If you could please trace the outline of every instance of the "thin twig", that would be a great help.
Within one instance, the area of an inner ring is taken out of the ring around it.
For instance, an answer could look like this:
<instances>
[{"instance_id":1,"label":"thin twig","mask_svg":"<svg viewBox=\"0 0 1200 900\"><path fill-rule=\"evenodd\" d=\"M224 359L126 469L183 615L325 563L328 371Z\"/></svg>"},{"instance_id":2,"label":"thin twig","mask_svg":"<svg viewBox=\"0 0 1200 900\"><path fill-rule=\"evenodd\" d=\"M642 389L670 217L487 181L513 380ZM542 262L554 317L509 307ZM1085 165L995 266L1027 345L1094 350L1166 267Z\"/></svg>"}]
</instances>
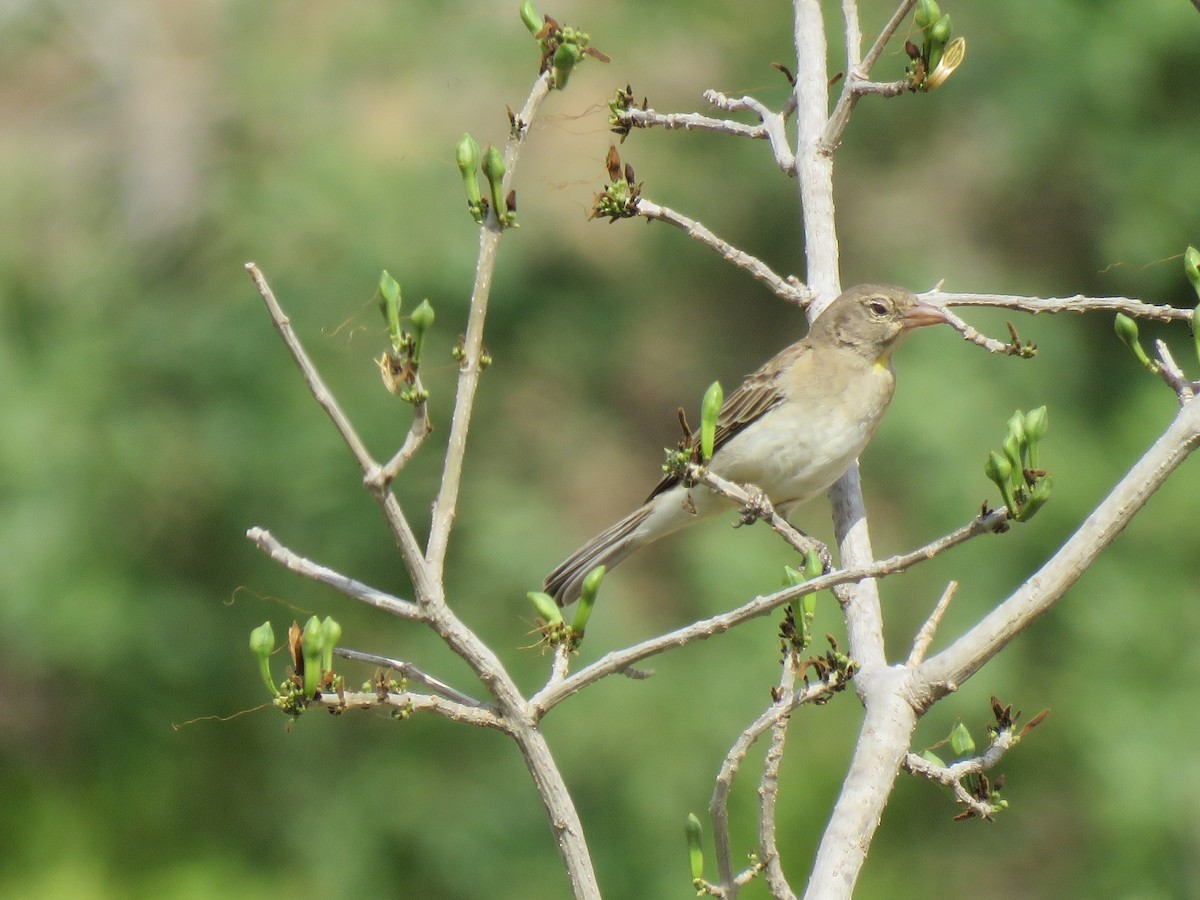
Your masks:
<instances>
[{"instance_id":1,"label":"thin twig","mask_svg":"<svg viewBox=\"0 0 1200 900\"><path fill-rule=\"evenodd\" d=\"M333 395L326 385L297 337L288 317L283 311L262 273L255 263L249 261L245 266L268 310L273 324L287 346L314 398L325 411L349 448L364 473L377 465Z\"/></svg>"},{"instance_id":2,"label":"thin twig","mask_svg":"<svg viewBox=\"0 0 1200 900\"><path fill-rule=\"evenodd\" d=\"M421 694L406 691L398 693L345 692L340 695L335 692L322 693L315 702L336 712L354 709L368 709L391 708L403 717L415 712L430 712L453 721L476 726L491 728L510 733L509 724L491 708L463 705L439 696Z\"/></svg>"},{"instance_id":3,"label":"thin twig","mask_svg":"<svg viewBox=\"0 0 1200 900\"><path fill-rule=\"evenodd\" d=\"M440 580L456 508L474 399L482 369L483 334L499 242L504 230L495 216L501 211L492 209L480 230L480 246L463 347L463 356L440 488L434 502L429 540L425 557L435 576ZM517 119L504 152L505 172L500 195L505 195L510 188L521 148L539 108L552 89L551 73L547 70L538 77Z\"/></svg>"},{"instance_id":4,"label":"thin twig","mask_svg":"<svg viewBox=\"0 0 1200 900\"><path fill-rule=\"evenodd\" d=\"M408 661L372 654L343 647L334 647L334 654L345 659L372 664L382 668L395 670L397 674L409 680L423 685L435 693L464 706L493 709L486 704L460 691L429 675Z\"/></svg>"},{"instance_id":5,"label":"thin twig","mask_svg":"<svg viewBox=\"0 0 1200 900\"><path fill-rule=\"evenodd\" d=\"M771 727L771 738L765 757L759 788L760 805L759 822L759 840L764 879L772 896L776 898L794 898L795 894L788 882L781 863L777 840L777 823L776 810L779 788L778 779L791 715L779 716ZM784 663L780 684L780 690L794 691L795 670L791 656Z\"/></svg>"},{"instance_id":6,"label":"thin twig","mask_svg":"<svg viewBox=\"0 0 1200 900\"><path fill-rule=\"evenodd\" d=\"M764 284L778 296L788 302L803 308L810 302L813 293L793 276L782 277L759 259L735 247L718 237L702 224L674 210L657 204L644 198L639 198L637 208L638 214L648 219L665 222L685 232L688 236L713 250L727 261L749 273L754 278Z\"/></svg>"},{"instance_id":7,"label":"thin twig","mask_svg":"<svg viewBox=\"0 0 1200 900\"><path fill-rule=\"evenodd\" d=\"M1194 310L1163 305L1152 305L1135 299L1123 297L1088 297L1080 294L1070 297L1052 298L986 293L967 293L949 292L935 289L919 295L921 299L945 306L997 307L1036 314L1065 312L1080 313L1101 311L1122 312L1132 317L1164 322L1179 321L1191 321Z\"/></svg>"},{"instance_id":8,"label":"thin twig","mask_svg":"<svg viewBox=\"0 0 1200 900\"><path fill-rule=\"evenodd\" d=\"M777 513L764 492L752 485L741 486L727 480L706 469L697 466L689 468L689 476L697 479L701 483L738 505L743 512L743 519L738 524L749 521L751 517L763 520L793 548L801 555L816 552L827 570L832 568L832 560L827 546L796 528L785 518Z\"/></svg>"},{"instance_id":9,"label":"thin twig","mask_svg":"<svg viewBox=\"0 0 1200 900\"><path fill-rule=\"evenodd\" d=\"M1163 340L1157 338L1154 344L1159 361L1158 374L1172 389L1176 394L1181 404L1189 402L1194 399L1200 384L1188 380Z\"/></svg>"},{"instance_id":10,"label":"thin twig","mask_svg":"<svg viewBox=\"0 0 1200 900\"><path fill-rule=\"evenodd\" d=\"M871 70L892 37L916 4L916 0L903 0L858 67L852 66L848 72L842 92L818 142L819 151L828 154L833 152L839 144L855 105L864 92L863 87L868 81Z\"/></svg>"},{"instance_id":11,"label":"thin twig","mask_svg":"<svg viewBox=\"0 0 1200 900\"><path fill-rule=\"evenodd\" d=\"M369 486L380 467L368 451L332 393L327 387L294 331L289 319L282 309L262 273L254 262L249 262L245 266L267 308L273 323L296 363L314 398L325 411L351 451ZM380 484L371 489L383 511L390 530L418 590L418 596L424 596L428 587L421 551L414 534L394 495Z\"/></svg>"},{"instance_id":12,"label":"thin twig","mask_svg":"<svg viewBox=\"0 0 1200 900\"><path fill-rule=\"evenodd\" d=\"M795 154L787 137L785 126L785 114L775 113L759 101L751 97L730 98L720 92L711 89L704 92L704 96L706 100L721 109L732 112L748 110L756 114L766 132L766 137L770 144L777 164L781 171L790 176L795 174Z\"/></svg>"},{"instance_id":13,"label":"thin twig","mask_svg":"<svg viewBox=\"0 0 1200 900\"><path fill-rule=\"evenodd\" d=\"M984 754L945 766L940 766L915 753L907 753L902 767L915 776L920 776L947 786L951 788L957 801L971 810L974 815L982 819L991 819L998 810L991 802L977 798L961 782L968 776L981 774L993 768L1016 743L1013 729L1006 729L997 733Z\"/></svg>"},{"instance_id":14,"label":"thin twig","mask_svg":"<svg viewBox=\"0 0 1200 900\"><path fill-rule=\"evenodd\" d=\"M628 648L611 652L575 673L556 686L542 689L528 701L540 717L562 701L595 681L621 671L651 656L723 633L751 619L763 616L782 606L810 593L898 573L940 554L974 537L993 532L1007 520L1007 511L1001 508L975 518L955 531L912 551L851 569L832 572L768 595L760 596L729 611L660 635Z\"/></svg>"},{"instance_id":15,"label":"thin twig","mask_svg":"<svg viewBox=\"0 0 1200 900\"><path fill-rule=\"evenodd\" d=\"M785 663L785 671L781 678L781 686L786 692L779 701L774 703L743 731L727 753L718 772L709 806L711 824L713 828L720 887L728 892L728 896L734 896L741 881L733 876L732 855L728 825L728 800L734 779L750 749L764 733L789 716L797 709L835 692L842 683L836 672L831 672L827 680L805 685L800 691L794 690L794 676L786 674L792 670L790 663Z\"/></svg>"},{"instance_id":16,"label":"thin twig","mask_svg":"<svg viewBox=\"0 0 1200 900\"><path fill-rule=\"evenodd\" d=\"M958 588L958 582L952 580L948 584L929 617L919 630L905 665L911 667L918 665L923 661L925 655L935 636L938 627Z\"/></svg>"},{"instance_id":17,"label":"thin twig","mask_svg":"<svg viewBox=\"0 0 1200 900\"><path fill-rule=\"evenodd\" d=\"M423 621L425 617L420 606L369 586L299 555L283 545L269 532L259 527L252 527L247 532L247 537L274 560L290 571L333 588L346 596L412 621Z\"/></svg>"},{"instance_id":18,"label":"thin twig","mask_svg":"<svg viewBox=\"0 0 1200 900\"><path fill-rule=\"evenodd\" d=\"M419 449L433 429L429 416L427 402L422 400L414 404L413 420L402 444L395 454L380 470L380 476L384 485L390 484L413 457ZM412 390L420 394L425 393L419 373L414 380Z\"/></svg>"}]
</instances>

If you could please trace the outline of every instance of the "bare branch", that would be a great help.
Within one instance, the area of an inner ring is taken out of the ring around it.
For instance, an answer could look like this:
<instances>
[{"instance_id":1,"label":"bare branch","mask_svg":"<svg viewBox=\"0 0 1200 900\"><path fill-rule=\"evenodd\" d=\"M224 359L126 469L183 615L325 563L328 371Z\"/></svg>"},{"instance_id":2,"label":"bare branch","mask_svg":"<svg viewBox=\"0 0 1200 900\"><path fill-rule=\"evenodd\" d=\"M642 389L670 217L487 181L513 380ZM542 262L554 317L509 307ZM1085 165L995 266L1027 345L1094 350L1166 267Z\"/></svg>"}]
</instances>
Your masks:
<instances>
[{"instance_id":1,"label":"bare branch","mask_svg":"<svg viewBox=\"0 0 1200 900\"><path fill-rule=\"evenodd\" d=\"M245 266L266 305L274 326L292 355L314 398L327 413L354 456L369 486L379 467L363 443L334 396L329 390L304 349L263 275L254 262L249 262ZM418 587L418 595L424 595L425 580L421 577L424 570L423 559L419 546L409 524L393 494L380 485L372 491L382 508L387 522L408 569Z\"/></svg>"},{"instance_id":2,"label":"bare branch","mask_svg":"<svg viewBox=\"0 0 1200 900\"><path fill-rule=\"evenodd\" d=\"M1164 341L1156 338L1155 345L1156 353L1159 358L1158 374L1175 392L1181 403L1187 403L1194 399L1198 388L1200 384L1189 381L1185 376L1180 366L1177 364Z\"/></svg>"},{"instance_id":3,"label":"bare branch","mask_svg":"<svg viewBox=\"0 0 1200 900\"><path fill-rule=\"evenodd\" d=\"M480 245L463 349L463 356L440 488L434 502L430 534L425 556L436 578L440 580L456 508L474 399L480 378L484 327L498 247L503 229L496 217L498 210L492 210L480 230ZM539 108L552 89L550 71L545 71L538 77L517 119L504 153L505 169L501 195L509 190L521 148Z\"/></svg>"},{"instance_id":4,"label":"bare branch","mask_svg":"<svg viewBox=\"0 0 1200 900\"><path fill-rule=\"evenodd\" d=\"M421 400L414 405L414 416L409 430L402 445L391 459L379 471L379 476L382 481L380 487L390 484L418 451L433 428L429 417L427 401ZM413 391L423 395L424 391L421 379L418 373L412 386Z\"/></svg>"},{"instance_id":5,"label":"bare branch","mask_svg":"<svg viewBox=\"0 0 1200 900\"><path fill-rule=\"evenodd\" d=\"M764 492L751 485L739 486L699 466L689 466L689 473L698 481L738 505L743 512L743 518L739 524L749 521L753 518L761 518L794 549L803 556L813 551L819 555L826 569L831 569L832 563L828 548L821 542L809 536L795 527L785 518L776 512Z\"/></svg>"},{"instance_id":6,"label":"bare branch","mask_svg":"<svg viewBox=\"0 0 1200 900\"><path fill-rule=\"evenodd\" d=\"M377 464L365 446L333 395L324 382L305 350L262 273L255 263L249 261L245 266L267 308L274 325L294 359L313 397L325 411L349 448L364 473L374 468Z\"/></svg>"},{"instance_id":7,"label":"bare branch","mask_svg":"<svg viewBox=\"0 0 1200 900\"><path fill-rule=\"evenodd\" d=\"M785 129L785 114L773 112L763 104L752 97L730 98L720 92L709 90L704 93L705 99L719 108L729 111L739 111L748 110L757 114L766 133L766 138L770 142L777 165L786 174L795 175L795 155L788 140Z\"/></svg>"},{"instance_id":8,"label":"bare branch","mask_svg":"<svg viewBox=\"0 0 1200 900\"><path fill-rule=\"evenodd\" d=\"M405 691L400 693L389 693L381 695L373 692L346 692L340 695L335 692L322 693L314 702L335 712L356 709L392 709L403 717L416 712L429 712L450 720L475 726L491 728L508 733L509 729L506 721L490 708L459 704L443 697Z\"/></svg>"},{"instance_id":9,"label":"bare branch","mask_svg":"<svg viewBox=\"0 0 1200 900\"><path fill-rule=\"evenodd\" d=\"M804 308L812 298L812 292L793 276L781 277L760 260L722 240L700 223L669 208L661 206L644 198L639 198L637 208L638 214L648 219L664 222L682 230L690 237L709 247L729 262L747 272L770 289L778 296L788 302Z\"/></svg>"},{"instance_id":10,"label":"bare branch","mask_svg":"<svg viewBox=\"0 0 1200 900\"><path fill-rule=\"evenodd\" d=\"M290 571L333 588L348 597L413 621L424 621L425 617L419 605L411 601L404 600L364 584L294 553L283 545L267 531L258 527L252 527L247 532L247 537L274 560Z\"/></svg>"},{"instance_id":11,"label":"bare branch","mask_svg":"<svg viewBox=\"0 0 1200 900\"><path fill-rule=\"evenodd\" d=\"M908 658L905 665L911 668L921 663L934 638L936 631L958 588L958 581L950 581L943 593L930 616L919 630Z\"/></svg>"},{"instance_id":12,"label":"bare branch","mask_svg":"<svg viewBox=\"0 0 1200 900\"><path fill-rule=\"evenodd\" d=\"M935 289L919 295L921 299L945 306L968 306L997 307L1037 314L1067 312L1080 313L1100 311L1121 312L1133 317L1165 322L1178 321L1191 321L1193 310L1163 305L1151 305L1135 299L1120 297L1109 297L1097 298L1080 295L1062 298L1042 298L1026 296L983 293L969 293L947 292Z\"/></svg>"},{"instance_id":13,"label":"bare branch","mask_svg":"<svg viewBox=\"0 0 1200 900\"><path fill-rule=\"evenodd\" d=\"M860 65L850 65L841 95L818 141L821 153L832 154L840 143L854 107L864 93L885 93L866 86L873 85L868 79L871 70L892 37L916 4L916 0L903 0L870 49ZM907 82L894 82L893 85L904 84L907 89ZM847 26L847 41L852 36Z\"/></svg>"},{"instance_id":14,"label":"bare branch","mask_svg":"<svg viewBox=\"0 0 1200 900\"><path fill-rule=\"evenodd\" d=\"M856 568L836 571L752 600L725 613L684 626L625 649L611 652L552 687L545 688L528 701L540 717L560 702L597 680L625 670L642 660L670 649L707 639L772 611L805 595L838 586L895 574L936 556L974 537L996 531L1007 519L1007 510L999 509L977 517L955 531L912 551Z\"/></svg>"},{"instance_id":15,"label":"bare branch","mask_svg":"<svg viewBox=\"0 0 1200 900\"><path fill-rule=\"evenodd\" d=\"M1183 405L1168 428L1051 559L993 611L944 650L924 662L917 670L923 679L924 696L919 701L928 704L963 682L1064 595L1183 460L1200 444L1200 402L1192 401Z\"/></svg>"},{"instance_id":16,"label":"bare branch","mask_svg":"<svg viewBox=\"0 0 1200 900\"><path fill-rule=\"evenodd\" d=\"M461 705L479 708L491 708L486 704L460 691L429 675L411 663L390 657L380 656L343 647L334 647L334 654L345 659L372 664L382 668L394 670L397 674L412 682L420 684L437 694Z\"/></svg>"}]
</instances>

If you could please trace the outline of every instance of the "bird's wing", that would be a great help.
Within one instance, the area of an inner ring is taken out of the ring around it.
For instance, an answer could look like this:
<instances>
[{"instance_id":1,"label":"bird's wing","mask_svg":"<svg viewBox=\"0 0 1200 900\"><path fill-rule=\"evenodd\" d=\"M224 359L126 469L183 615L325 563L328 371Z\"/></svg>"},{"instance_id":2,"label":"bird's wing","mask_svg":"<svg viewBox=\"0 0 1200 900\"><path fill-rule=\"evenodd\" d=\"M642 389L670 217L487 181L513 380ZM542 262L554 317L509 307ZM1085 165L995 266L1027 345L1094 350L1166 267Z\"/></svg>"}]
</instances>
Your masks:
<instances>
[{"instance_id":1,"label":"bird's wing","mask_svg":"<svg viewBox=\"0 0 1200 900\"><path fill-rule=\"evenodd\" d=\"M781 402L783 397L780 375L804 352L807 343L803 341L789 347L777 354L755 372L746 377L742 384L725 400L718 416L714 439L714 456L722 445ZM651 499L676 485L679 480L676 476L666 475L646 499ZM699 440L699 432L693 431L690 444L695 447Z\"/></svg>"}]
</instances>

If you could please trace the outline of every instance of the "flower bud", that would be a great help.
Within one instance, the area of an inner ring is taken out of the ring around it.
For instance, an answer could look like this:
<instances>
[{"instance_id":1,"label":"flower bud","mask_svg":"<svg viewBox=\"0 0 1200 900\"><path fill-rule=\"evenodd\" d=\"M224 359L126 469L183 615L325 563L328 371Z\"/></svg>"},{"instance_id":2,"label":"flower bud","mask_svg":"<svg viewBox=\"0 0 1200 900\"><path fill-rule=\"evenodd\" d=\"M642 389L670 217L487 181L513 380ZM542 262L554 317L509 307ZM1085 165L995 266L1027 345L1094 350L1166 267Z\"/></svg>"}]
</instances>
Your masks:
<instances>
[{"instance_id":1,"label":"flower bud","mask_svg":"<svg viewBox=\"0 0 1200 900\"><path fill-rule=\"evenodd\" d=\"M693 882L702 879L704 865L702 843L702 828L699 818L693 813L689 813L686 822L685 831L689 852L690 867Z\"/></svg>"},{"instance_id":2,"label":"flower bud","mask_svg":"<svg viewBox=\"0 0 1200 900\"><path fill-rule=\"evenodd\" d=\"M559 90L564 89L574 67L581 57L581 51L575 43L564 43L560 43L553 56L554 80L554 87Z\"/></svg>"},{"instance_id":3,"label":"flower bud","mask_svg":"<svg viewBox=\"0 0 1200 900\"><path fill-rule=\"evenodd\" d=\"M951 32L951 22L949 14L944 14L935 21L929 31L929 36L932 41L943 46L950 40Z\"/></svg>"},{"instance_id":4,"label":"flower bud","mask_svg":"<svg viewBox=\"0 0 1200 900\"><path fill-rule=\"evenodd\" d=\"M605 566L601 565L592 569L583 580L575 616L571 627L577 640L582 637L594 607L600 585L606 570Z\"/></svg>"},{"instance_id":5,"label":"flower bud","mask_svg":"<svg viewBox=\"0 0 1200 900\"><path fill-rule=\"evenodd\" d=\"M1193 246L1189 246L1184 253L1184 270L1198 295L1200 295L1200 250Z\"/></svg>"},{"instance_id":6,"label":"flower bud","mask_svg":"<svg viewBox=\"0 0 1200 900\"><path fill-rule=\"evenodd\" d=\"M435 318L435 313L427 298L413 311L410 320L414 331L413 361L415 365L420 365L421 353L426 332L433 323Z\"/></svg>"},{"instance_id":7,"label":"flower bud","mask_svg":"<svg viewBox=\"0 0 1200 900\"><path fill-rule=\"evenodd\" d=\"M941 16L940 10L935 0L918 0L915 15L915 24L920 28L924 29L929 27L935 23Z\"/></svg>"},{"instance_id":8,"label":"flower bud","mask_svg":"<svg viewBox=\"0 0 1200 900\"><path fill-rule=\"evenodd\" d=\"M477 143L469 133L464 133L456 146L456 162L463 179L464 188L468 202L468 209L474 219L478 222L482 221L483 213L482 198L477 179L477 171L480 160L480 151Z\"/></svg>"},{"instance_id":9,"label":"flower bud","mask_svg":"<svg viewBox=\"0 0 1200 900\"><path fill-rule=\"evenodd\" d=\"M1117 313L1114 322L1114 329L1119 339L1129 347L1140 362L1152 371L1157 371L1157 365L1151 361L1140 344L1138 326L1134 319L1122 313Z\"/></svg>"},{"instance_id":10,"label":"flower bud","mask_svg":"<svg viewBox=\"0 0 1200 900\"><path fill-rule=\"evenodd\" d=\"M536 36L542 29L544 25L544 20L533 5L532 0L525 0L519 11L520 18L532 35Z\"/></svg>"},{"instance_id":11,"label":"flower bud","mask_svg":"<svg viewBox=\"0 0 1200 900\"><path fill-rule=\"evenodd\" d=\"M333 671L333 651L342 635L343 630L339 623L327 616L321 623L323 645L322 662L322 670L328 672Z\"/></svg>"},{"instance_id":12,"label":"flower bud","mask_svg":"<svg viewBox=\"0 0 1200 900\"><path fill-rule=\"evenodd\" d=\"M541 592L528 592L527 596L534 608L535 612L544 623L551 627L562 624L563 620L561 612L551 595Z\"/></svg>"},{"instance_id":13,"label":"flower bud","mask_svg":"<svg viewBox=\"0 0 1200 900\"><path fill-rule=\"evenodd\" d=\"M502 184L506 169L505 163L500 150L490 144L483 152L481 167L484 174L488 181L493 210L498 220L503 225L505 210L502 191Z\"/></svg>"},{"instance_id":14,"label":"flower bud","mask_svg":"<svg viewBox=\"0 0 1200 900\"><path fill-rule=\"evenodd\" d=\"M707 390L702 401L701 418L700 443L702 461L706 463L711 459L714 448L716 427L720 411L723 404L723 390L719 382L713 382Z\"/></svg>"},{"instance_id":15,"label":"flower bud","mask_svg":"<svg viewBox=\"0 0 1200 900\"><path fill-rule=\"evenodd\" d=\"M1019 409L1010 418L1007 424L1009 435L1013 437L1019 445L1025 443L1026 438L1025 423L1025 416Z\"/></svg>"},{"instance_id":16,"label":"flower bud","mask_svg":"<svg viewBox=\"0 0 1200 900\"><path fill-rule=\"evenodd\" d=\"M962 757L971 755L975 751L976 747L974 740L965 724L960 720L951 732L950 739L951 746L957 756Z\"/></svg>"},{"instance_id":17,"label":"flower bud","mask_svg":"<svg viewBox=\"0 0 1200 900\"><path fill-rule=\"evenodd\" d=\"M301 635L301 650L303 655L304 671L304 696L311 698L318 693L321 677L321 666L324 644L324 633L319 620L314 614L306 623Z\"/></svg>"},{"instance_id":18,"label":"flower bud","mask_svg":"<svg viewBox=\"0 0 1200 900\"><path fill-rule=\"evenodd\" d=\"M270 621L266 622L251 631L249 644L252 651L257 657L259 661L260 671L264 682L268 689L273 695L278 696L279 692L271 677L269 661L269 657L275 648L275 636Z\"/></svg>"},{"instance_id":19,"label":"flower bud","mask_svg":"<svg viewBox=\"0 0 1200 900\"><path fill-rule=\"evenodd\" d=\"M1046 434L1048 427L1048 408L1044 405L1030 411L1025 415L1024 428L1027 441L1031 444L1041 440Z\"/></svg>"},{"instance_id":20,"label":"flower bud","mask_svg":"<svg viewBox=\"0 0 1200 900\"><path fill-rule=\"evenodd\" d=\"M398 350L401 338L400 327L401 292L399 284L387 271L383 269L378 286L379 302L380 310L386 322L389 336L394 349Z\"/></svg>"}]
</instances>

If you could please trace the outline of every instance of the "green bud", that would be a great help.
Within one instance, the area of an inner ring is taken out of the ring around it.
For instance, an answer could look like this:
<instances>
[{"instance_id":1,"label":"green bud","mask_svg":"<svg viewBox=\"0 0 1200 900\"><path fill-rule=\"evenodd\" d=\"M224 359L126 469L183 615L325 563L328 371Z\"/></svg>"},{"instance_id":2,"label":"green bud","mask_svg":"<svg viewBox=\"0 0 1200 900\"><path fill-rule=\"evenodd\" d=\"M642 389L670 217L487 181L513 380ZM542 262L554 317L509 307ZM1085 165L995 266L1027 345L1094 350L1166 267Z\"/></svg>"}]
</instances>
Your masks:
<instances>
[{"instance_id":1,"label":"green bud","mask_svg":"<svg viewBox=\"0 0 1200 900\"><path fill-rule=\"evenodd\" d=\"M276 696L280 695L278 689L274 683L270 672L269 657L275 648L275 636L270 621L266 622L251 631L249 644L252 651L258 658L262 678L269 691Z\"/></svg>"},{"instance_id":2,"label":"green bud","mask_svg":"<svg viewBox=\"0 0 1200 900\"><path fill-rule=\"evenodd\" d=\"M944 46L950 40L951 32L951 22L949 14L943 14L933 24L929 31L930 40Z\"/></svg>"},{"instance_id":3,"label":"green bud","mask_svg":"<svg viewBox=\"0 0 1200 900\"><path fill-rule=\"evenodd\" d=\"M414 333L413 363L419 366L424 338L427 331L433 324L435 317L434 310L428 299L424 299L413 312L410 319Z\"/></svg>"},{"instance_id":4,"label":"green bud","mask_svg":"<svg viewBox=\"0 0 1200 900\"><path fill-rule=\"evenodd\" d=\"M1122 313L1117 313L1114 322L1114 329L1119 339L1129 347L1140 362L1152 371L1157 371L1157 366L1149 358L1140 344L1138 326L1134 319Z\"/></svg>"},{"instance_id":5,"label":"green bud","mask_svg":"<svg viewBox=\"0 0 1200 900\"><path fill-rule=\"evenodd\" d=\"M789 587L801 584L807 580L806 576L803 572L785 564L784 569L783 587Z\"/></svg>"},{"instance_id":6,"label":"green bud","mask_svg":"<svg viewBox=\"0 0 1200 900\"><path fill-rule=\"evenodd\" d=\"M333 670L333 651L342 635L343 630L339 623L327 616L321 624L323 644L322 663L322 670L328 672Z\"/></svg>"},{"instance_id":7,"label":"green bud","mask_svg":"<svg viewBox=\"0 0 1200 900\"><path fill-rule=\"evenodd\" d=\"M1019 445L1026 442L1025 418L1024 413L1017 409L1007 422L1009 435L1013 437Z\"/></svg>"},{"instance_id":8,"label":"green bud","mask_svg":"<svg viewBox=\"0 0 1200 900\"><path fill-rule=\"evenodd\" d=\"M1130 317L1122 313L1117 313L1114 322L1114 330L1121 341L1131 348L1138 344L1139 337L1139 331L1136 322Z\"/></svg>"},{"instance_id":9,"label":"green bud","mask_svg":"<svg viewBox=\"0 0 1200 900\"><path fill-rule=\"evenodd\" d=\"M915 24L920 28L925 29L932 25L939 19L941 14L937 3L933 0L918 0L915 15Z\"/></svg>"},{"instance_id":10,"label":"green bud","mask_svg":"<svg viewBox=\"0 0 1200 900\"><path fill-rule=\"evenodd\" d=\"M719 382L713 382L707 390L702 401L701 416L700 442L702 459L706 464L711 458L714 450L715 434L718 418L723 402L723 391Z\"/></svg>"},{"instance_id":11,"label":"green bud","mask_svg":"<svg viewBox=\"0 0 1200 900\"><path fill-rule=\"evenodd\" d=\"M1039 444L1046 434L1048 427L1048 414L1047 407L1043 405L1027 413L1025 419L1025 431L1028 448L1030 468L1039 469Z\"/></svg>"},{"instance_id":12,"label":"green bud","mask_svg":"<svg viewBox=\"0 0 1200 900\"><path fill-rule=\"evenodd\" d=\"M1022 447L1011 432L1006 438L1002 447L1011 467L1011 478L1014 486L1019 486L1023 477Z\"/></svg>"},{"instance_id":13,"label":"green bud","mask_svg":"<svg viewBox=\"0 0 1200 900\"><path fill-rule=\"evenodd\" d=\"M539 618L548 626L554 627L563 623L561 611L552 597L548 594L541 592L528 592L527 596Z\"/></svg>"},{"instance_id":14,"label":"green bud","mask_svg":"<svg viewBox=\"0 0 1200 900\"><path fill-rule=\"evenodd\" d=\"M463 179L464 188L468 201L468 209L477 222L482 221L482 197L477 179L477 171L480 161L480 151L477 143L469 133L464 133L456 146L456 161Z\"/></svg>"},{"instance_id":15,"label":"green bud","mask_svg":"<svg viewBox=\"0 0 1200 900\"><path fill-rule=\"evenodd\" d=\"M1200 250L1193 246L1189 246L1184 253L1184 264L1185 272L1198 296L1200 296Z\"/></svg>"},{"instance_id":16,"label":"green bud","mask_svg":"<svg viewBox=\"0 0 1200 900\"><path fill-rule=\"evenodd\" d=\"M688 847L691 872L693 882L703 878L704 861L703 857L702 840L703 831L699 818L693 813L689 813L686 822L685 831Z\"/></svg>"},{"instance_id":17,"label":"green bud","mask_svg":"<svg viewBox=\"0 0 1200 900\"><path fill-rule=\"evenodd\" d=\"M804 571L805 576L810 579L818 577L824 574L824 564L819 553L815 550L810 550L806 553Z\"/></svg>"},{"instance_id":18,"label":"green bud","mask_svg":"<svg viewBox=\"0 0 1200 900\"><path fill-rule=\"evenodd\" d=\"M483 172L489 183L489 190L493 211L499 223L503 224L505 219L505 205L503 200L502 185L506 167L500 150L490 144L483 152L481 167Z\"/></svg>"},{"instance_id":19,"label":"green bud","mask_svg":"<svg viewBox=\"0 0 1200 900\"><path fill-rule=\"evenodd\" d=\"M569 43L563 42L557 48L553 57L554 79L554 87L559 90L564 89L574 67L581 58L581 51L575 43Z\"/></svg>"},{"instance_id":20,"label":"green bud","mask_svg":"<svg viewBox=\"0 0 1200 900\"><path fill-rule=\"evenodd\" d=\"M398 350L400 339L400 320L401 298L400 286L387 270L383 270L380 279L378 289L380 310L386 322L389 336L394 348Z\"/></svg>"},{"instance_id":21,"label":"green bud","mask_svg":"<svg viewBox=\"0 0 1200 900\"><path fill-rule=\"evenodd\" d=\"M951 746L956 755L961 757L970 755L974 753L976 746L974 740L965 724L960 721L951 732L950 739Z\"/></svg>"},{"instance_id":22,"label":"green bud","mask_svg":"<svg viewBox=\"0 0 1200 900\"><path fill-rule=\"evenodd\" d=\"M525 0L519 11L520 18L532 35L536 36L541 31L544 26L544 21L530 0Z\"/></svg>"},{"instance_id":23,"label":"green bud","mask_svg":"<svg viewBox=\"0 0 1200 900\"><path fill-rule=\"evenodd\" d=\"M479 166L480 162L480 151L479 146L473 137L468 133L464 133L456 145L456 164L464 176L473 175Z\"/></svg>"},{"instance_id":24,"label":"green bud","mask_svg":"<svg viewBox=\"0 0 1200 900\"><path fill-rule=\"evenodd\" d=\"M807 626L815 616L817 600L817 593L813 592L805 595L802 599L801 604L802 615L805 625L805 631L807 634Z\"/></svg>"},{"instance_id":25,"label":"green bud","mask_svg":"<svg viewBox=\"0 0 1200 900\"><path fill-rule=\"evenodd\" d=\"M1030 411L1025 415L1024 426L1026 439L1031 445L1043 439L1048 429L1048 408L1044 405Z\"/></svg>"},{"instance_id":26,"label":"green bud","mask_svg":"<svg viewBox=\"0 0 1200 900\"><path fill-rule=\"evenodd\" d=\"M583 580L575 616L571 628L577 642L582 638L591 615L598 593L600 585L606 570L605 566L601 565L592 569Z\"/></svg>"},{"instance_id":27,"label":"green bud","mask_svg":"<svg viewBox=\"0 0 1200 900\"><path fill-rule=\"evenodd\" d=\"M301 637L301 647L304 663L304 693L306 697L314 697L318 691L321 678L321 665L324 647L324 632L320 622L314 614L305 624Z\"/></svg>"},{"instance_id":28,"label":"green bud","mask_svg":"<svg viewBox=\"0 0 1200 900\"><path fill-rule=\"evenodd\" d=\"M941 768L945 768L946 766L944 761L936 754L929 750L922 751L921 757L926 761Z\"/></svg>"},{"instance_id":29,"label":"green bud","mask_svg":"<svg viewBox=\"0 0 1200 900\"><path fill-rule=\"evenodd\" d=\"M987 478L1001 487L1006 486L1012 471L1012 465L1006 457L995 451L991 451L986 462L984 471Z\"/></svg>"}]
</instances>

